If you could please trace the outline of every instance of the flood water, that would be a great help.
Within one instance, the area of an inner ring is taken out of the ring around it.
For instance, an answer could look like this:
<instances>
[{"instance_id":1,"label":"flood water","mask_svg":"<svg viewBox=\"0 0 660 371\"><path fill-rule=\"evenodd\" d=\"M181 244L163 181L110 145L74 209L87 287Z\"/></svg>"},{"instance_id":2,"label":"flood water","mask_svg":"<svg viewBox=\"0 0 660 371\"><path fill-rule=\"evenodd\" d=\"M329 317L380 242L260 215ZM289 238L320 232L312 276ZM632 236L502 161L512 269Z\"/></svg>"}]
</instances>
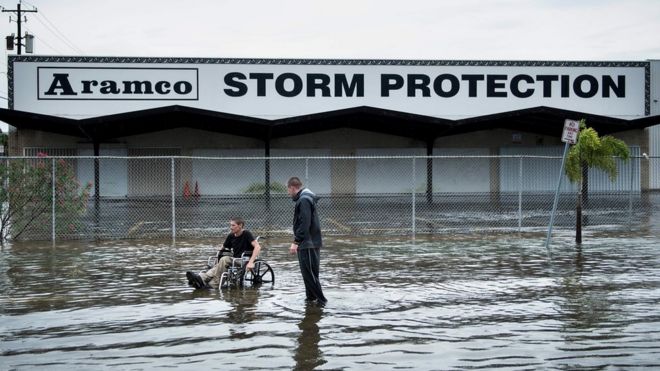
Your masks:
<instances>
[{"instance_id":1,"label":"flood water","mask_svg":"<svg viewBox=\"0 0 660 371\"><path fill-rule=\"evenodd\" d=\"M2 248L0 255L0 369L94 370L105 369L135 370L156 369L403 369L426 370L469 369L660 369L660 240L656 237L587 237L579 251L568 236L554 237L551 256L544 247L542 238L508 237L485 239L425 239L392 241L328 239L322 255L322 280L329 303L324 309L304 303L305 295L296 260L288 254L288 240L269 240L263 256L275 269L275 286L226 290L194 290L186 285L185 270L200 270L214 250L213 241L167 241L116 241L93 243L16 243Z\"/></svg>"}]
</instances>

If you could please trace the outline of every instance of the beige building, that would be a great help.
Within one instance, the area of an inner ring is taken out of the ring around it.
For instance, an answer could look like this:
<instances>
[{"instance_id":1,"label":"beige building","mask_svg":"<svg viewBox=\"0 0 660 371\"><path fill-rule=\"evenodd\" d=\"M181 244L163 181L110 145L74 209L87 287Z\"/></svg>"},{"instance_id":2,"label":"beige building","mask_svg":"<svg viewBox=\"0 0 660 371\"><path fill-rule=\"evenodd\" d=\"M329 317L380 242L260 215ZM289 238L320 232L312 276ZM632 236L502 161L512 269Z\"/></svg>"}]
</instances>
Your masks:
<instances>
[{"instance_id":1,"label":"beige building","mask_svg":"<svg viewBox=\"0 0 660 371\"><path fill-rule=\"evenodd\" d=\"M112 168L112 179L101 182L101 194L111 196L166 194L170 191L157 177L145 183L139 175L151 172L168 177L169 162L148 165L130 164L132 156L193 156L181 164L176 181L179 188L189 179L203 185L206 194L231 194L246 186L242 175L254 171L262 173L266 182L282 182L293 166L266 160L272 158L299 156L317 157L310 170L318 180L317 193L394 192L398 182L370 181L371 156L436 156L561 155L561 135L565 119L584 119L602 135L610 134L625 140L634 155L657 153L658 133L649 127L659 123L657 96L657 61L625 62L301 60L262 60L9 56L9 109L0 109L0 119L10 124L9 156L33 156L42 151L52 156L116 156L115 161L104 160L103 166ZM444 167L431 159L431 165L414 175L425 181L428 192L463 191L484 192L506 190L510 170L498 160L482 157L473 159L469 172L458 161ZM242 165L248 168L239 174L228 163L223 183L217 181L217 171L205 167L206 158L256 157L261 159ZM647 162L639 163L636 186L641 189L658 188ZM95 179L90 160L78 160L78 172L81 179ZM552 188L551 176L532 187L538 191ZM409 166L406 162L389 169L392 179L398 178L397 167ZM347 162L334 156L358 156Z\"/></svg>"}]
</instances>

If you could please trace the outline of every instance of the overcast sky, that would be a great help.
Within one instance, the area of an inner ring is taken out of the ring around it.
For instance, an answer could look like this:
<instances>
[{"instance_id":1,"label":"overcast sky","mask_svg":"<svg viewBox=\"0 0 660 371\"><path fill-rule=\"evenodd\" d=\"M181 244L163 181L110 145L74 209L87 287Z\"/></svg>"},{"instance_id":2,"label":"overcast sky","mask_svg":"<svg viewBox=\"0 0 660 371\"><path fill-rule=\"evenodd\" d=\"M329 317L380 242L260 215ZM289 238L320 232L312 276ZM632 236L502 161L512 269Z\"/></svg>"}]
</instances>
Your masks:
<instances>
[{"instance_id":1,"label":"overcast sky","mask_svg":"<svg viewBox=\"0 0 660 371\"><path fill-rule=\"evenodd\" d=\"M660 0L336 0L329 1L297 0L197 0L191 1L155 0L31 0L22 2L22 10L37 9L38 13L25 13L23 30L35 35L35 55L201 57L233 58L408 59L545 60L639 60L660 59ZM16 32L15 14L0 13L0 28L3 36ZM4 9L16 9L18 0L0 0ZM0 64L0 72L6 72L7 61L7 50ZM3 76L0 96L7 97L6 80ZM6 107L6 99L1 99L0 104Z\"/></svg>"}]
</instances>

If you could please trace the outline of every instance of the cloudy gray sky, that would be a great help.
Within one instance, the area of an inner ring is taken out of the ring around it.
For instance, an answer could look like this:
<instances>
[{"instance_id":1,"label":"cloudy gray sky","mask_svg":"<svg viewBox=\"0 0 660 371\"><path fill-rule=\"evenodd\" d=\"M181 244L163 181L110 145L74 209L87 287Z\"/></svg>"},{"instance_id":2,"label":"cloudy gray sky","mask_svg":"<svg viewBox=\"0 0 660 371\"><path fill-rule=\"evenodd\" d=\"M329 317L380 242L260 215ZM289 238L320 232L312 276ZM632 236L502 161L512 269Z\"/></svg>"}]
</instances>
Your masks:
<instances>
[{"instance_id":1,"label":"cloudy gray sky","mask_svg":"<svg viewBox=\"0 0 660 371\"><path fill-rule=\"evenodd\" d=\"M54 55L233 57L413 59L481 59L588 60L640 60L660 58L660 1L656 0L374 0L343 0L323 1L304 0L222 1L201 0L189 1L165 0L32 0L21 3L24 9L37 8L38 13L26 13L28 21L23 27L36 36L36 53ZM2 13L2 34L16 33L16 24L7 22L11 13ZM0 5L14 10L19 0L0 0Z\"/></svg>"},{"instance_id":2,"label":"cloudy gray sky","mask_svg":"<svg viewBox=\"0 0 660 371\"><path fill-rule=\"evenodd\" d=\"M48 55L200 57L390 59L560 60L635 60L660 59L660 0L338 0L326 1L300 0L193 0L31 0L22 2L22 9L37 9L38 13L26 13L27 22L23 24L23 30L35 35L35 54ZM16 31L15 14L0 13L0 29L4 37ZM19 0L0 0L4 9L15 9ZM6 80L3 76L0 96L7 96ZM0 72L6 72L7 62L6 55L0 63Z\"/></svg>"}]
</instances>

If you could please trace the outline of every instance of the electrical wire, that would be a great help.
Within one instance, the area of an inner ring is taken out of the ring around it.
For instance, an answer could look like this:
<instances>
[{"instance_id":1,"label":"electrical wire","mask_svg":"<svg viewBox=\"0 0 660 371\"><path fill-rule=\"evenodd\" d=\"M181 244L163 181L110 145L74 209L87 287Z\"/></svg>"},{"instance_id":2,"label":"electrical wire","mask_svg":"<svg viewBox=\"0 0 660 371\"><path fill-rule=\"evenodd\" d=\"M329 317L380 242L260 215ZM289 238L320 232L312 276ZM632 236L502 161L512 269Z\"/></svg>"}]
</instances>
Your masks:
<instances>
[{"instance_id":1,"label":"electrical wire","mask_svg":"<svg viewBox=\"0 0 660 371\"><path fill-rule=\"evenodd\" d=\"M39 40L40 43L43 44L52 50L59 54L66 54L61 52L61 51L47 43L44 39L41 38L36 36L32 31L26 28L26 30L30 32L35 38L35 39Z\"/></svg>"},{"instance_id":2,"label":"electrical wire","mask_svg":"<svg viewBox=\"0 0 660 371\"><path fill-rule=\"evenodd\" d=\"M41 19L42 18L38 16L34 18L38 21L49 31L56 37L62 41L65 45L72 49L77 53L81 54L85 54L84 53L81 49L76 46L65 37L61 32L56 29L51 28L48 24L44 23Z\"/></svg>"},{"instance_id":3,"label":"electrical wire","mask_svg":"<svg viewBox=\"0 0 660 371\"><path fill-rule=\"evenodd\" d=\"M35 18L49 31L77 53L80 54L84 54L84 52L79 48L57 28L54 23L49 20L44 13L42 9L35 13ZM24 1L24 3L28 4L36 9L34 5ZM42 17L47 23L41 20ZM39 40L43 42L43 38ZM51 49L56 50L52 46Z\"/></svg>"}]
</instances>

